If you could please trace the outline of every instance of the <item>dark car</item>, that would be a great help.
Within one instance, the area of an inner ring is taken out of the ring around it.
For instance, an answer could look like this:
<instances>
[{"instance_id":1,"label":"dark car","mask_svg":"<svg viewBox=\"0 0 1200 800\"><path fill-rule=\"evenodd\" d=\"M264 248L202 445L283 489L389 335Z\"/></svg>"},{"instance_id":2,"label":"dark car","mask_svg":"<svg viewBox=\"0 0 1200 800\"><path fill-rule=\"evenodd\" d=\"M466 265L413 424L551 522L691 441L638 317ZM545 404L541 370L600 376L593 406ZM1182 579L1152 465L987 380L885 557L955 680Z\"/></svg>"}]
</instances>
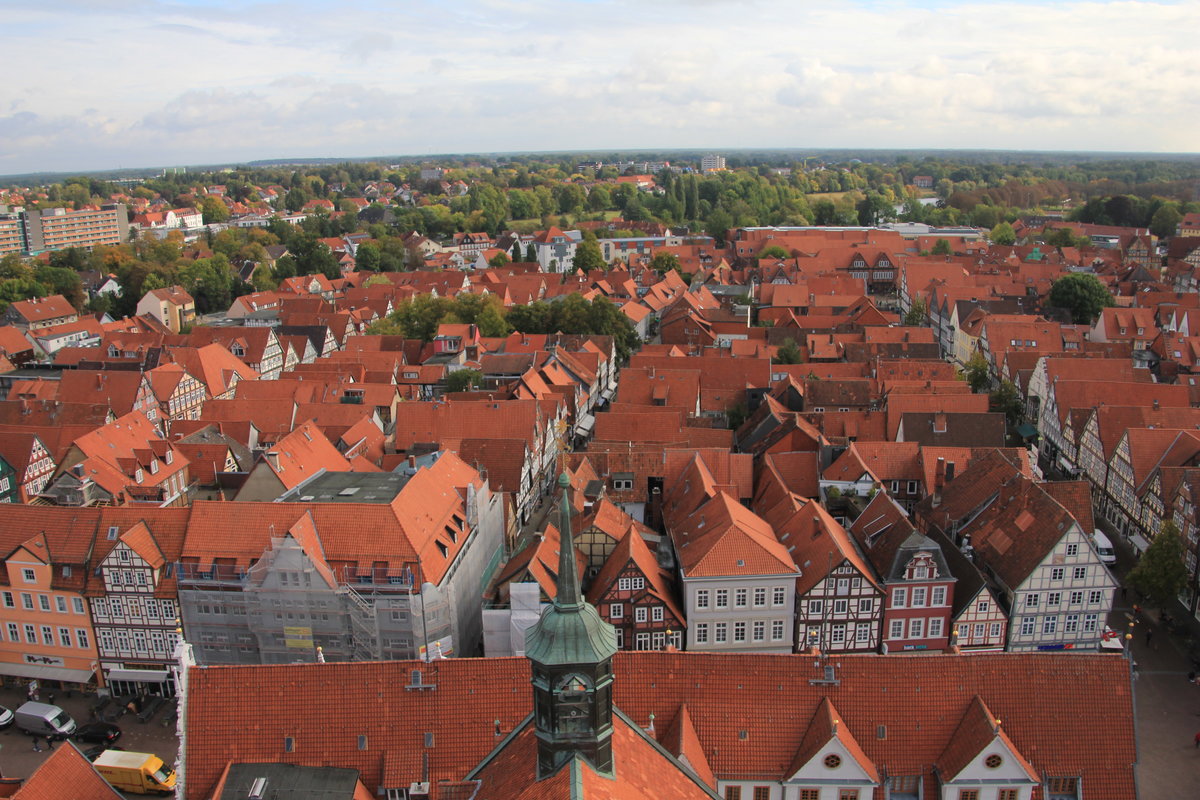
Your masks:
<instances>
[{"instance_id":1,"label":"dark car","mask_svg":"<svg viewBox=\"0 0 1200 800\"><path fill-rule=\"evenodd\" d=\"M73 737L77 740L102 744L111 744L119 739L122 732L118 726L103 722L92 722L79 727Z\"/></svg>"}]
</instances>

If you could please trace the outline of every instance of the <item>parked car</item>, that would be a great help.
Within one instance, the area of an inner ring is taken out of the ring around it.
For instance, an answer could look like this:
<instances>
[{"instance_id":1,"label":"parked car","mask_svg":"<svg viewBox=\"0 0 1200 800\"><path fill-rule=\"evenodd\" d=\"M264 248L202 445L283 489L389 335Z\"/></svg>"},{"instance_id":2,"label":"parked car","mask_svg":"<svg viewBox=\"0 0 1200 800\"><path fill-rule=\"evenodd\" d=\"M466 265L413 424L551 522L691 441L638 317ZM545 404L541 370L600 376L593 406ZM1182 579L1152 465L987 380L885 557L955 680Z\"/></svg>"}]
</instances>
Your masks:
<instances>
[{"instance_id":1,"label":"parked car","mask_svg":"<svg viewBox=\"0 0 1200 800\"><path fill-rule=\"evenodd\" d=\"M15 714L8 708L0 706L0 730L6 729L13 725L15 718Z\"/></svg>"},{"instance_id":2,"label":"parked car","mask_svg":"<svg viewBox=\"0 0 1200 800\"><path fill-rule=\"evenodd\" d=\"M77 740L108 745L118 740L121 736L122 732L120 728L113 724L102 722L93 722L80 726L73 737Z\"/></svg>"}]
</instances>

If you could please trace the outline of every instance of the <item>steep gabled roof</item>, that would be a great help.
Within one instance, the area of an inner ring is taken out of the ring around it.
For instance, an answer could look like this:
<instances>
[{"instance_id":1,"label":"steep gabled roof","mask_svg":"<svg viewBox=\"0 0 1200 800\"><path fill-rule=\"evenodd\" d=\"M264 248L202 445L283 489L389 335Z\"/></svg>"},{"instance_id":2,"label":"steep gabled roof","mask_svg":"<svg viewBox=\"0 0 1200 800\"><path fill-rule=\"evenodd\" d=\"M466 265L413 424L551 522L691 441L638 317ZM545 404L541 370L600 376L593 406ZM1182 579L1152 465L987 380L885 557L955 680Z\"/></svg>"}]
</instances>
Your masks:
<instances>
[{"instance_id":1,"label":"steep gabled roof","mask_svg":"<svg viewBox=\"0 0 1200 800\"><path fill-rule=\"evenodd\" d=\"M877 784L880 780L879 771L875 765L867 756L853 735L842 721L841 716L829 698L825 697L820 702L810 722L806 733L786 774L789 778L806 765L825 747L833 740L837 740L846 750L859 767Z\"/></svg>"},{"instance_id":2,"label":"steep gabled roof","mask_svg":"<svg viewBox=\"0 0 1200 800\"><path fill-rule=\"evenodd\" d=\"M680 522L670 531L686 577L786 574L798 571L786 549L779 541L770 525L722 491Z\"/></svg>"},{"instance_id":3,"label":"steep gabled roof","mask_svg":"<svg viewBox=\"0 0 1200 800\"><path fill-rule=\"evenodd\" d=\"M981 698L977 694L972 700L944 751L934 764L944 782L954 780L969 763L980 755L990 745L998 741L1011 753L1029 780L1036 784L1040 782L1039 774L1020 753L1001 726L1003 722L993 714Z\"/></svg>"}]
</instances>

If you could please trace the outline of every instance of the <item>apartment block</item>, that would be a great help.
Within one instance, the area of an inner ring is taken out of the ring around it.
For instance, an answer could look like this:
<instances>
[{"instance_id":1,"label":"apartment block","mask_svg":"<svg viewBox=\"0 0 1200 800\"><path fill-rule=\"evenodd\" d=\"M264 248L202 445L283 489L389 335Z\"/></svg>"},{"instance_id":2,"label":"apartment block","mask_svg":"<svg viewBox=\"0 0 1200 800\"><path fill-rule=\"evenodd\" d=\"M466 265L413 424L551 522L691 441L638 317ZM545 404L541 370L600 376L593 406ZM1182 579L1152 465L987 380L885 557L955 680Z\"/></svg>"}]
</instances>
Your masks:
<instances>
[{"instance_id":1,"label":"apartment block","mask_svg":"<svg viewBox=\"0 0 1200 800\"><path fill-rule=\"evenodd\" d=\"M122 204L106 204L97 209L84 209L76 211L64 208L54 208L26 212L22 215L25 231L25 248L30 253L59 250L75 247L90 248L100 245L113 245L122 243L128 237L129 223L127 207Z\"/></svg>"}]
</instances>

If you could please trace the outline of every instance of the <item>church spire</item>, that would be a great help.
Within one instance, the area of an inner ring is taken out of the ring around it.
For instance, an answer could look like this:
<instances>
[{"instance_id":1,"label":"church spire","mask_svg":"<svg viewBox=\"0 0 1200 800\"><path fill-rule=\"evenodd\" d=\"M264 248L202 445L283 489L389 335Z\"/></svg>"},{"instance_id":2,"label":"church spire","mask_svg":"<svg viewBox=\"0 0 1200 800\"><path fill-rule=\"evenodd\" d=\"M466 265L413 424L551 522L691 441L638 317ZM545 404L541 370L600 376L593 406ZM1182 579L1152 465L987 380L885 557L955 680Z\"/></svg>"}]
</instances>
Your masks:
<instances>
[{"instance_id":1,"label":"church spire","mask_svg":"<svg viewBox=\"0 0 1200 800\"><path fill-rule=\"evenodd\" d=\"M559 567L557 579L558 588L554 603L561 610L576 610L583 604L579 585L577 560L571 528L571 509L569 499L570 480L565 472L559 475L558 484L561 490L560 513L560 540Z\"/></svg>"},{"instance_id":2,"label":"church spire","mask_svg":"<svg viewBox=\"0 0 1200 800\"><path fill-rule=\"evenodd\" d=\"M583 599L579 583L577 559L571 529L568 476L564 472L557 482L562 492L559 566L556 597L526 635L526 655L531 662L538 758L538 779L549 777L574 757L581 756L603 775L613 775L612 739L612 658L617 649L615 629L602 619L595 608Z\"/></svg>"}]
</instances>

